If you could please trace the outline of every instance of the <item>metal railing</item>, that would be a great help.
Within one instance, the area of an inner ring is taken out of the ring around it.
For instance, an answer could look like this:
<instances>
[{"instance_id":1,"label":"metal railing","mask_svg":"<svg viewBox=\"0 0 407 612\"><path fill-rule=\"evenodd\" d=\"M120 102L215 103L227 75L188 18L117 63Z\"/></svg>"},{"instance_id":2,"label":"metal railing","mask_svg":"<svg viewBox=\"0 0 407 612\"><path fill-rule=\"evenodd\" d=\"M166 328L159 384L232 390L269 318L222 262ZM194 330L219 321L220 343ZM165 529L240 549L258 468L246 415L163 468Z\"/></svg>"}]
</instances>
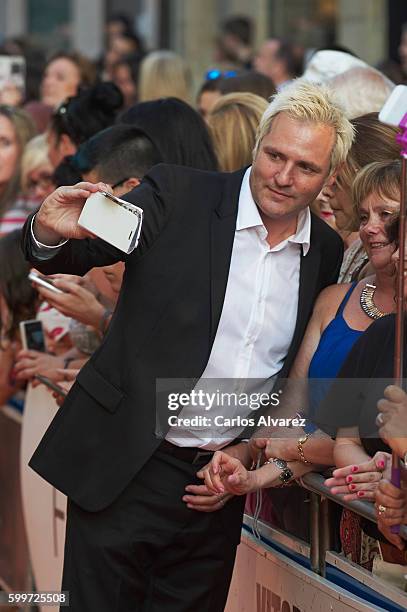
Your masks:
<instances>
[{"instance_id":1,"label":"metal railing","mask_svg":"<svg viewBox=\"0 0 407 612\"><path fill-rule=\"evenodd\" d=\"M330 489L324 485L325 477L321 474L312 472L307 474L300 479L300 484L310 492L310 557L311 567L313 571L323 576L325 575L325 564L326 552L331 549L332 543L329 515L329 501L334 502L350 510L376 524L377 522L374 504L370 502L357 500L353 501L344 501L342 497L332 493ZM400 526L400 536L407 540L407 526Z\"/></svg>"}]
</instances>

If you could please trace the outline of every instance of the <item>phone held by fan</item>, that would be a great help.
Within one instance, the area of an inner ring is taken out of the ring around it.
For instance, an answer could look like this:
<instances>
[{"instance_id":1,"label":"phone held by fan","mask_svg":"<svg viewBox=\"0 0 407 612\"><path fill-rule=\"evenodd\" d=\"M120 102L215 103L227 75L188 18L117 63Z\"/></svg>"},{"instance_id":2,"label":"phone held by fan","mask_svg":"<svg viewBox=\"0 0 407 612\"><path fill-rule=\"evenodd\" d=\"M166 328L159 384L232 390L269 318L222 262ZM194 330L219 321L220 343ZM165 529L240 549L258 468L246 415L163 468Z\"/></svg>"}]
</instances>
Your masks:
<instances>
[{"instance_id":1,"label":"phone held by fan","mask_svg":"<svg viewBox=\"0 0 407 612\"><path fill-rule=\"evenodd\" d=\"M21 321L19 325L22 345L25 350L33 350L41 352L46 352L45 334L42 322L39 320L35 319L31 320Z\"/></svg>"},{"instance_id":2,"label":"phone held by fan","mask_svg":"<svg viewBox=\"0 0 407 612\"><path fill-rule=\"evenodd\" d=\"M65 398L68 394L67 390L62 387L47 377L38 374L33 377L46 386L51 390L61 396Z\"/></svg>"},{"instance_id":3,"label":"phone held by fan","mask_svg":"<svg viewBox=\"0 0 407 612\"><path fill-rule=\"evenodd\" d=\"M34 283L56 293L61 294L65 293L61 289L57 288L53 283L52 279L49 278L43 275L41 275L33 271L28 274L28 278Z\"/></svg>"}]
</instances>

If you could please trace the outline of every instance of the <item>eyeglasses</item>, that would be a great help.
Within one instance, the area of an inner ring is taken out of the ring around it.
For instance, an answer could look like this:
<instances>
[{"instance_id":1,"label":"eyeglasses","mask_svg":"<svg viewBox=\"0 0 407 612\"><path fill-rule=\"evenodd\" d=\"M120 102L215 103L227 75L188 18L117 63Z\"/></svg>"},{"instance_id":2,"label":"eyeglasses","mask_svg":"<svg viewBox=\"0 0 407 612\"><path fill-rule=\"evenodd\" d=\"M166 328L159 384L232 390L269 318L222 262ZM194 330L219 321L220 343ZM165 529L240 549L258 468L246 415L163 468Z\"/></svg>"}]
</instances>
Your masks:
<instances>
[{"instance_id":1,"label":"eyeglasses","mask_svg":"<svg viewBox=\"0 0 407 612\"><path fill-rule=\"evenodd\" d=\"M223 78L229 78L234 77L237 75L237 71L233 70L227 71L221 71L217 69L211 69L205 73L205 79L208 80L214 80L222 77Z\"/></svg>"}]
</instances>

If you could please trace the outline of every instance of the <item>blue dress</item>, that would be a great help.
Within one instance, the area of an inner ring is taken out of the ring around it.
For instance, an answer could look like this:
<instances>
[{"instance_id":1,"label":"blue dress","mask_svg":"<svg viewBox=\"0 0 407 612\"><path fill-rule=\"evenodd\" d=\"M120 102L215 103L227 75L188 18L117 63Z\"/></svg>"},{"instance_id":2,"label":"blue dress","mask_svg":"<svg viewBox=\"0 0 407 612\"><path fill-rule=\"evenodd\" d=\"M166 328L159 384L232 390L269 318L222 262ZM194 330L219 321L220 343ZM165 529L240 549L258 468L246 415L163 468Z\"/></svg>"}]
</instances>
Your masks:
<instances>
[{"instance_id":1,"label":"blue dress","mask_svg":"<svg viewBox=\"0 0 407 612\"><path fill-rule=\"evenodd\" d=\"M322 333L318 346L310 363L308 374L309 382L309 409L308 416L312 419L319 404L326 394L332 381L337 375L341 367L352 348L355 343L364 332L350 328L343 316L344 307L358 282L353 282L342 301L333 320L329 324Z\"/></svg>"}]
</instances>

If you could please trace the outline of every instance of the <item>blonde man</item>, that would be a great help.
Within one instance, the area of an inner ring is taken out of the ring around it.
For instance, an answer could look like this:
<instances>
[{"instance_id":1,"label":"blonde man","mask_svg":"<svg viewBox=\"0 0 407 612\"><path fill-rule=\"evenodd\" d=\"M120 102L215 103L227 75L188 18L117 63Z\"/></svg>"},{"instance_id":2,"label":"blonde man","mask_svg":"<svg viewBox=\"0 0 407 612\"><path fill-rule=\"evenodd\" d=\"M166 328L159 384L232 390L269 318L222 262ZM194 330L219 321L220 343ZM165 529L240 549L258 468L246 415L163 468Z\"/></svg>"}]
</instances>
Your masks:
<instances>
[{"instance_id":1,"label":"blonde man","mask_svg":"<svg viewBox=\"0 0 407 612\"><path fill-rule=\"evenodd\" d=\"M285 376L296 353L318 292L336 281L343 253L341 239L323 222L311 215L307 206L334 176L352 141L352 127L323 88L300 82L277 95L262 118L252 167L232 173L210 173L174 166L159 165L125 198L145 209L144 223L138 248L129 257L87 234L76 223L86 198L106 185L86 183L56 190L25 225L25 250L28 258L43 272L85 273L91 267L112 264L122 258L126 263L122 292L103 346L90 358L30 462L33 468L69 497L64 590L69 590L71 612L124 610L223 611L241 528L243 499L208 495L204 486L193 485L186 496L185 488L218 448L235 453L241 428L228 417L247 418L251 413L249 406L206 405L205 400L214 391L213 379L262 379L270 391L277 376ZM159 378L171 378L171 398L162 389ZM192 400L184 405L188 391ZM202 391L197 404L195 392ZM175 379L184 381L179 389ZM156 416L160 427L156 436Z\"/></svg>"}]
</instances>

